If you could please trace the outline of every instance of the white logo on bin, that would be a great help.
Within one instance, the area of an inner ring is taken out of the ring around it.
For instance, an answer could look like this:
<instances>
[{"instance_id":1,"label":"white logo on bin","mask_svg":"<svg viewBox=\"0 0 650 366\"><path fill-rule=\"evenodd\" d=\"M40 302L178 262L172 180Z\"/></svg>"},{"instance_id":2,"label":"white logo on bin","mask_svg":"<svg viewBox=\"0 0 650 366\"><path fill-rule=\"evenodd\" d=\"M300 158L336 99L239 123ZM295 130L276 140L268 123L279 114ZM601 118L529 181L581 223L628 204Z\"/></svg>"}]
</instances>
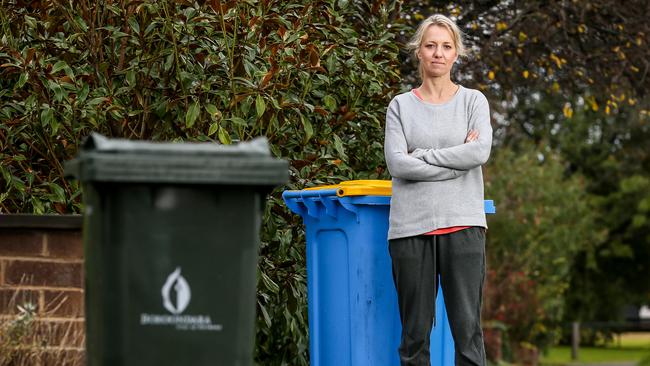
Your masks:
<instances>
[{"instance_id":1,"label":"white logo on bin","mask_svg":"<svg viewBox=\"0 0 650 366\"><path fill-rule=\"evenodd\" d=\"M191 299L191 293L189 284L181 274L181 268L177 267L167 278L161 290L164 308L172 314L159 314L146 312L140 313L139 325L149 327L163 327L172 326L178 331L200 331L219 332L223 330L223 325L218 323L214 323L210 314L182 314L188 306ZM200 298L200 285L198 295Z\"/></svg>"},{"instance_id":2,"label":"white logo on bin","mask_svg":"<svg viewBox=\"0 0 650 366\"><path fill-rule=\"evenodd\" d=\"M162 289L163 305L170 313L177 315L182 313L188 307L191 297L191 293L189 285L183 276L181 276L181 268L179 267L169 275Z\"/></svg>"}]
</instances>

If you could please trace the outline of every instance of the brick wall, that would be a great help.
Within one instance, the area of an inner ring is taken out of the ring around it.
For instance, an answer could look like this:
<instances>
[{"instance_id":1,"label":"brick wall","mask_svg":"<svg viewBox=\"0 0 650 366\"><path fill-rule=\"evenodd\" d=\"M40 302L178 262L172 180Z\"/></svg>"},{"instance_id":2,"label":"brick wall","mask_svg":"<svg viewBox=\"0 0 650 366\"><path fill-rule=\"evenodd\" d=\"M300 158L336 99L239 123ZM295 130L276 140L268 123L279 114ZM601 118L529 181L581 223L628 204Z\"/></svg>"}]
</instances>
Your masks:
<instances>
[{"instance_id":1,"label":"brick wall","mask_svg":"<svg viewBox=\"0 0 650 366\"><path fill-rule=\"evenodd\" d=\"M30 215L0 215L0 326L4 327L0 332L8 333L7 329L17 318L20 311L18 307L33 303L35 316L29 328L29 333L22 341L23 346L21 350L11 351L0 342L0 357L8 357L6 353L11 352L14 357L29 359L29 362L13 361L17 365L83 365L84 330L83 249L81 233L82 221L80 216ZM42 346L33 347L34 343Z\"/></svg>"}]
</instances>

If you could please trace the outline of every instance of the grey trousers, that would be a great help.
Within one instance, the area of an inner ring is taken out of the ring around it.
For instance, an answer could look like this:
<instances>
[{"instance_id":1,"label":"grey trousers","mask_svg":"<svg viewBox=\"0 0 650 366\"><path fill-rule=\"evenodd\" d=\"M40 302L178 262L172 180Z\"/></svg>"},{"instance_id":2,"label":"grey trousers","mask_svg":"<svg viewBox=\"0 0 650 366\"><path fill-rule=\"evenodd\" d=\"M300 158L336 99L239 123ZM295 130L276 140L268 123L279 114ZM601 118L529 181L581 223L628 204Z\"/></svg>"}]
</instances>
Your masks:
<instances>
[{"instance_id":1,"label":"grey trousers","mask_svg":"<svg viewBox=\"0 0 650 366\"><path fill-rule=\"evenodd\" d=\"M476 365L484 366L486 362L480 318L483 285L485 277L485 228L472 227L453 233L440 235L418 236L389 240L389 249L392 260L393 279L397 290L400 315L402 326L401 343L399 347L401 366L430 366L430 334L435 318L435 300L438 285L437 281L438 275L444 296L445 305L455 346L455 366Z\"/></svg>"}]
</instances>

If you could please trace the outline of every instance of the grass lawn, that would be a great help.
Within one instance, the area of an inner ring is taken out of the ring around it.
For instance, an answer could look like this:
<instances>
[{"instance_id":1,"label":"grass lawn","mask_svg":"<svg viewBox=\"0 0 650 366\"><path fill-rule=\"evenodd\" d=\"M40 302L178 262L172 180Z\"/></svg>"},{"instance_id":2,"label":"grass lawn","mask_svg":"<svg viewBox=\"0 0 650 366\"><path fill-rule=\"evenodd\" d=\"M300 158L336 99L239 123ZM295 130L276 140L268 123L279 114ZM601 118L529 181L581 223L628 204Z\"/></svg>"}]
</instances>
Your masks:
<instances>
[{"instance_id":1,"label":"grass lawn","mask_svg":"<svg viewBox=\"0 0 650 366\"><path fill-rule=\"evenodd\" d=\"M650 356L650 333L628 333L621 335L620 342L616 339L613 343L600 347L581 347L578 352L578 359L577 364L585 363L626 362L638 362ZM559 365L572 364L571 357L571 348L567 346L558 346L550 349L547 354L543 354L540 359L540 363L544 365Z\"/></svg>"}]
</instances>

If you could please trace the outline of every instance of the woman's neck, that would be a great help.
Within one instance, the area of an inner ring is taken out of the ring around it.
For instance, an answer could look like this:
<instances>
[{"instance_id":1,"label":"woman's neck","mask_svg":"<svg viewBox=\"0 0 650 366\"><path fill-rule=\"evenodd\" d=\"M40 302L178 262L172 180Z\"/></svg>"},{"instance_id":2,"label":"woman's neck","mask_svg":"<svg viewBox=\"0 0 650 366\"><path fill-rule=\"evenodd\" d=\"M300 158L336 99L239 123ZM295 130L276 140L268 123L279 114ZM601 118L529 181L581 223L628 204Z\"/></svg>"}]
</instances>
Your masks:
<instances>
[{"instance_id":1,"label":"woman's neck","mask_svg":"<svg viewBox=\"0 0 650 366\"><path fill-rule=\"evenodd\" d=\"M456 93L459 87L459 86L453 83L450 78L430 78L424 79L419 89L419 93L425 101L436 104L443 103L451 99Z\"/></svg>"}]
</instances>

